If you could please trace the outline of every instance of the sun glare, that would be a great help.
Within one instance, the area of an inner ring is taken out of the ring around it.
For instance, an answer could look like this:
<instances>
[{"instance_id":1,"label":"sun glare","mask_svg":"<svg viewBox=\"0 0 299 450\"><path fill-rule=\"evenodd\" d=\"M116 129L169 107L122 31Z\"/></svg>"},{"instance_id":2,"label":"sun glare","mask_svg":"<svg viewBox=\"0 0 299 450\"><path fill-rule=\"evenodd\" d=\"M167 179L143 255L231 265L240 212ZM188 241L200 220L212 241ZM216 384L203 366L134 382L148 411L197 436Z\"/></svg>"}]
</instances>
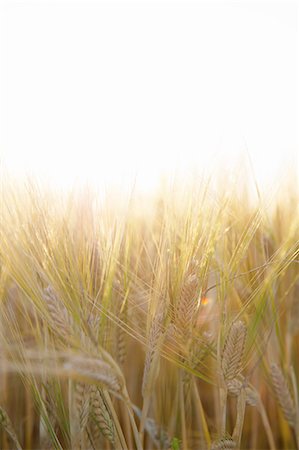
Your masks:
<instances>
[{"instance_id":1,"label":"sun glare","mask_svg":"<svg viewBox=\"0 0 299 450\"><path fill-rule=\"evenodd\" d=\"M216 166L231 167L246 157L260 183L269 183L276 179L281 167L295 159L298 148L297 122L298 86L298 68L296 62L298 28L295 3L289 2L158 2L35 2L10 0L1 6L1 150L3 167L17 176L30 173L63 187L87 180L98 185L123 185L137 183L141 189L148 191L156 187L162 175L178 173L188 176L193 169L212 171Z\"/></svg>"}]
</instances>

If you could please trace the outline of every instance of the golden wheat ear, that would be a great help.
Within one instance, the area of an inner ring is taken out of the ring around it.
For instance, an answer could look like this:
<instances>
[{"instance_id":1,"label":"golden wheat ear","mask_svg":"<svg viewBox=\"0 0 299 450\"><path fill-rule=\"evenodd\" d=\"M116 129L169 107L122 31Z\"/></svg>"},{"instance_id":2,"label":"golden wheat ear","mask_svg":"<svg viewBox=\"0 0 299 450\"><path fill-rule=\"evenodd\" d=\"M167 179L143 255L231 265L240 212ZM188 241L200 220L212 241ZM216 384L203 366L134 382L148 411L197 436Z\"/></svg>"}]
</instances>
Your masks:
<instances>
[{"instance_id":1,"label":"golden wheat ear","mask_svg":"<svg viewBox=\"0 0 299 450\"><path fill-rule=\"evenodd\" d=\"M74 402L76 410L76 415L78 422L78 427L79 439L81 440L83 434L85 434L88 422L90 411L90 404L91 390L92 386L80 382L75 383L74 396Z\"/></svg>"},{"instance_id":2,"label":"golden wheat ear","mask_svg":"<svg viewBox=\"0 0 299 450\"><path fill-rule=\"evenodd\" d=\"M293 399L286 379L281 369L278 365L273 363L271 366L271 373L273 385L278 402L280 405L284 415L285 419L287 420L291 427L295 428L296 424L296 413L295 404Z\"/></svg>"},{"instance_id":3,"label":"golden wheat ear","mask_svg":"<svg viewBox=\"0 0 299 450\"><path fill-rule=\"evenodd\" d=\"M110 364L99 358L92 358L82 354L74 354L65 361L63 366L66 371L74 378L85 383L95 384L95 383L111 392L121 395L123 390L123 380L119 376L119 375Z\"/></svg>"},{"instance_id":4,"label":"golden wheat ear","mask_svg":"<svg viewBox=\"0 0 299 450\"><path fill-rule=\"evenodd\" d=\"M145 398L151 389L157 375L157 368L159 357L159 346L161 345L161 341L164 336L163 323L164 319L164 315L161 311L155 315L149 334L148 344L145 361L143 374L142 387L142 394Z\"/></svg>"},{"instance_id":5,"label":"golden wheat ear","mask_svg":"<svg viewBox=\"0 0 299 450\"><path fill-rule=\"evenodd\" d=\"M225 381L233 380L238 374L240 370L244 351L247 331L244 322L240 321L235 321L232 325L224 345L221 363L222 373Z\"/></svg>"},{"instance_id":6,"label":"golden wheat ear","mask_svg":"<svg viewBox=\"0 0 299 450\"><path fill-rule=\"evenodd\" d=\"M91 403L91 416L93 420L94 431L95 436L99 431L111 444L115 444L116 436L116 431L115 426L108 407L99 388L95 386L92 386Z\"/></svg>"},{"instance_id":7,"label":"golden wheat ear","mask_svg":"<svg viewBox=\"0 0 299 450\"><path fill-rule=\"evenodd\" d=\"M43 292L42 296L47 306L48 311L50 316L51 324L53 331L62 337L66 342L70 337L72 320L66 308L59 298L57 294L50 284Z\"/></svg>"},{"instance_id":8,"label":"golden wheat ear","mask_svg":"<svg viewBox=\"0 0 299 450\"><path fill-rule=\"evenodd\" d=\"M211 446L211 450L227 450L234 449L236 448L236 444L232 439L228 437L223 437L225 438L221 438L216 441L213 442Z\"/></svg>"}]
</instances>

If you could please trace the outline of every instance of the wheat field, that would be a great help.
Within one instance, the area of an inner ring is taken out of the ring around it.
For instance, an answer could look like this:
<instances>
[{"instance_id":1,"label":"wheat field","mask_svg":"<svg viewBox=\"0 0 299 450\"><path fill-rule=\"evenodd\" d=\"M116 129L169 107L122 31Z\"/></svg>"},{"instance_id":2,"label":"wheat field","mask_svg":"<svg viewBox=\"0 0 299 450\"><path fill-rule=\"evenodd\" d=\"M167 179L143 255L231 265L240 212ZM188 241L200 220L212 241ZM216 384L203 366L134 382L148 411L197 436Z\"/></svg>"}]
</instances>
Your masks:
<instances>
[{"instance_id":1,"label":"wheat field","mask_svg":"<svg viewBox=\"0 0 299 450\"><path fill-rule=\"evenodd\" d=\"M167 185L151 196L130 195L122 202L111 195L100 201L91 189L64 194L46 189L33 182L19 183L5 181L1 191L0 305L0 449L38 449L213 450L220 449L299 449L299 264L299 198L296 183L291 182L278 194L266 197L257 191L254 201L244 185L222 181L219 185L204 180L191 185Z\"/></svg>"}]
</instances>

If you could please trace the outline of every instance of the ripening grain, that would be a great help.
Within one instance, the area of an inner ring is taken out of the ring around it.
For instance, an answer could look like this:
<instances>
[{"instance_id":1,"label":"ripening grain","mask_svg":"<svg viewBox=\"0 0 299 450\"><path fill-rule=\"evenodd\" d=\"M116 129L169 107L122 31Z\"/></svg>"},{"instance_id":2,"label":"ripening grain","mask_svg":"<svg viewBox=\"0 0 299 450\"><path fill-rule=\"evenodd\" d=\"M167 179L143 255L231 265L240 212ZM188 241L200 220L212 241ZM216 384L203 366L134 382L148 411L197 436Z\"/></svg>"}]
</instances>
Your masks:
<instances>
[{"instance_id":1,"label":"ripening grain","mask_svg":"<svg viewBox=\"0 0 299 450\"><path fill-rule=\"evenodd\" d=\"M281 449L298 448L299 436L298 380L299 372L298 346L299 228L299 196L294 183L291 192L270 202L263 197L254 202L247 193L245 185L237 189L228 183L221 189L214 184L201 182L191 186L166 186L150 198L141 198L134 194L127 203L112 202L109 196L101 203L93 192L61 196L39 188L33 184L20 186L8 182L3 186L0 230L0 449L97 449L152 450Z\"/></svg>"}]
</instances>

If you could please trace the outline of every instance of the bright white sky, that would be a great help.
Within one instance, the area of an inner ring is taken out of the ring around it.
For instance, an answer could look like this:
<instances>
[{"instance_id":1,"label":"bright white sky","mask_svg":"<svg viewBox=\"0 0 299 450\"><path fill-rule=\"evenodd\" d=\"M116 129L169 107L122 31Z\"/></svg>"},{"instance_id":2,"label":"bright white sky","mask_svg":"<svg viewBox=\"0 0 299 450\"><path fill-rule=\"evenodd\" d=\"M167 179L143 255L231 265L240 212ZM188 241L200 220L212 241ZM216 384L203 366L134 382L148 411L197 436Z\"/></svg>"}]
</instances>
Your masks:
<instances>
[{"instance_id":1,"label":"bright white sky","mask_svg":"<svg viewBox=\"0 0 299 450\"><path fill-rule=\"evenodd\" d=\"M261 182L272 182L282 164L298 157L298 48L298 3L285 0L278 2L267 1L179 2L171 1L139 2L42 1L0 1L1 9L0 35L1 89L0 109L1 155L4 168L18 175L27 172L36 173L61 186L67 186L76 180L88 179L107 184L131 181L137 173L141 188L149 189L156 185L161 174L198 167L206 171L220 161L230 166L246 148L250 154L256 175Z\"/></svg>"}]
</instances>

